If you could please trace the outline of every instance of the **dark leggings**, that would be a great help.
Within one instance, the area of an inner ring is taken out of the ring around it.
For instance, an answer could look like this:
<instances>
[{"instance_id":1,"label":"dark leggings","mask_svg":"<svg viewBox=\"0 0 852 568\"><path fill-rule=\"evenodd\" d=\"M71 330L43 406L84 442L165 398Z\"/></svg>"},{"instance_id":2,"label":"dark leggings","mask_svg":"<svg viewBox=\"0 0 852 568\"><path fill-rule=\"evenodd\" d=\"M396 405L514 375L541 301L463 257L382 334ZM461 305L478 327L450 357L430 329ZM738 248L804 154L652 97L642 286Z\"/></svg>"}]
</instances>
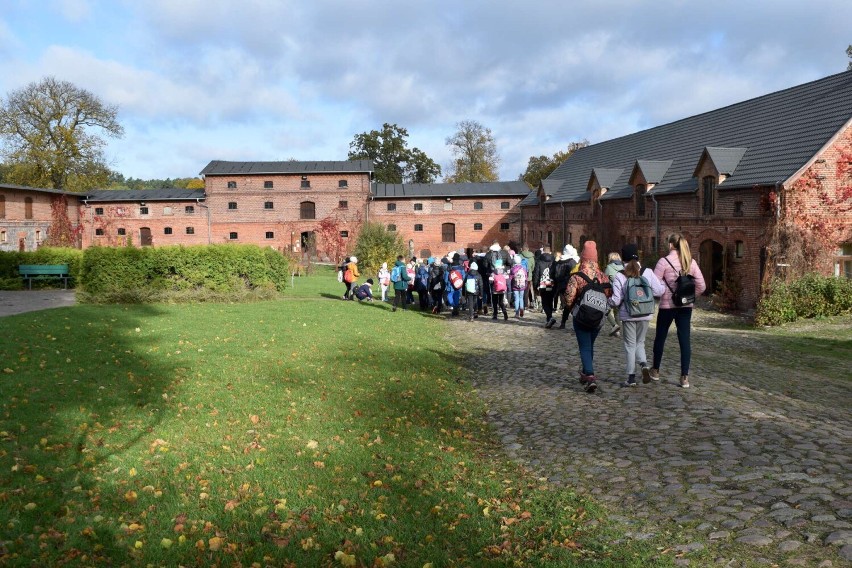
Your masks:
<instances>
[{"instance_id":1,"label":"dark leggings","mask_svg":"<svg viewBox=\"0 0 852 568\"><path fill-rule=\"evenodd\" d=\"M656 333L653 348L653 368L659 370L668 333L672 322L675 323L680 348L681 370L681 375L689 375L691 356L691 342L690 335L692 308L669 308L658 310L656 326Z\"/></svg>"},{"instance_id":2,"label":"dark leggings","mask_svg":"<svg viewBox=\"0 0 852 568\"><path fill-rule=\"evenodd\" d=\"M436 290L432 289L431 293L433 304L433 308L435 311L435 313L440 313L443 305L443 290L441 289Z\"/></svg>"},{"instance_id":3,"label":"dark leggings","mask_svg":"<svg viewBox=\"0 0 852 568\"><path fill-rule=\"evenodd\" d=\"M504 318L508 317L506 308L503 301L504 299L504 293L500 293L492 292L491 296L492 302L493 312L492 316L495 320L498 314L498 310L502 309L502 311Z\"/></svg>"},{"instance_id":4,"label":"dark leggings","mask_svg":"<svg viewBox=\"0 0 852 568\"><path fill-rule=\"evenodd\" d=\"M539 289L539 293L541 300L541 304L545 314L547 320L551 320L552 316L554 308L553 309L554 304L553 299L554 294L553 290Z\"/></svg>"}]
</instances>

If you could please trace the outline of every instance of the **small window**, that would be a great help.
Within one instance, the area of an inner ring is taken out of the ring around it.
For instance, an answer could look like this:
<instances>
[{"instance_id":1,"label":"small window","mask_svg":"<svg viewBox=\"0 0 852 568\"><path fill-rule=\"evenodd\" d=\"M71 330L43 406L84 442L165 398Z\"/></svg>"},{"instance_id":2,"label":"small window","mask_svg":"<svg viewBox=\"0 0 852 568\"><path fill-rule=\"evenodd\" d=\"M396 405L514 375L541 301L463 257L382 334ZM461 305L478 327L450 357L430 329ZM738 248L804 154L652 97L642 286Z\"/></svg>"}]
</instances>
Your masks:
<instances>
[{"instance_id":1,"label":"small window","mask_svg":"<svg viewBox=\"0 0 852 568\"><path fill-rule=\"evenodd\" d=\"M266 210L270 210L274 209L274 203L271 201L266 201L264 204L264 209Z\"/></svg>"},{"instance_id":2,"label":"small window","mask_svg":"<svg viewBox=\"0 0 852 568\"><path fill-rule=\"evenodd\" d=\"M510 225L509 223L501 223L500 226L500 231L504 231L503 232L509 231Z\"/></svg>"},{"instance_id":3,"label":"small window","mask_svg":"<svg viewBox=\"0 0 852 568\"><path fill-rule=\"evenodd\" d=\"M414 227L414 231L417 232L422 232L423 230L423 225L421 224L415 224Z\"/></svg>"},{"instance_id":4,"label":"small window","mask_svg":"<svg viewBox=\"0 0 852 568\"><path fill-rule=\"evenodd\" d=\"M0 195L0 218L5 218L6 216L5 204L6 204L4 195Z\"/></svg>"},{"instance_id":5,"label":"small window","mask_svg":"<svg viewBox=\"0 0 852 568\"><path fill-rule=\"evenodd\" d=\"M344 231L340 231L340 237L343 238L348 238L349 236L349 231L347 230L342 230Z\"/></svg>"},{"instance_id":6,"label":"small window","mask_svg":"<svg viewBox=\"0 0 852 568\"><path fill-rule=\"evenodd\" d=\"M4 229L3 231L0 231L0 242L4 242L3 243L7 242L7 233Z\"/></svg>"},{"instance_id":7,"label":"small window","mask_svg":"<svg viewBox=\"0 0 852 568\"><path fill-rule=\"evenodd\" d=\"M315 219L315 202L305 201L300 203L300 219L306 220L309 219Z\"/></svg>"},{"instance_id":8,"label":"small window","mask_svg":"<svg viewBox=\"0 0 852 568\"><path fill-rule=\"evenodd\" d=\"M165 216L169 216L173 214L173 210L172 207L164 207L163 211L163 215Z\"/></svg>"},{"instance_id":9,"label":"small window","mask_svg":"<svg viewBox=\"0 0 852 568\"><path fill-rule=\"evenodd\" d=\"M96 207L95 210L95 214L98 215L104 215L104 208L102 207Z\"/></svg>"},{"instance_id":10,"label":"small window","mask_svg":"<svg viewBox=\"0 0 852 568\"><path fill-rule=\"evenodd\" d=\"M185 229L185 233L188 235L194 235L194 227L190 226L187 226Z\"/></svg>"},{"instance_id":11,"label":"small window","mask_svg":"<svg viewBox=\"0 0 852 568\"><path fill-rule=\"evenodd\" d=\"M482 223L475 223L473 229L475 231L481 231L483 230L483 226Z\"/></svg>"},{"instance_id":12,"label":"small window","mask_svg":"<svg viewBox=\"0 0 852 568\"><path fill-rule=\"evenodd\" d=\"M237 187L237 182L235 181L228 181L227 184L227 188L230 189L236 189Z\"/></svg>"},{"instance_id":13,"label":"small window","mask_svg":"<svg viewBox=\"0 0 852 568\"><path fill-rule=\"evenodd\" d=\"M148 215L149 213L149 208L147 207L140 207L139 213L141 214L139 215Z\"/></svg>"},{"instance_id":14,"label":"small window","mask_svg":"<svg viewBox=\"0 0 852 568\"><path fill-rule=\"evenodd\" d=\"M338 181L338 187L341 188L348 188L348 181L344 179L342 179Z\"/></svg>"},{"instance_id":15,"label":"small window","mask_svg":"<svg viewBox=\"0 0 852 568\"><path fill-rule=\"evenodd\" d=\"M36 230L35 233L35 237L36 243L41 243L42 239L42 234L41 230Z\"/></svg>"},{"instance_id":16,"label":"small window","mask_svg":"<svg viewBox=\"0 0 852 568\"><path fill-rule=\"evenodd\" d=\"M734 206L734 216L740 217L743 216L743 202L741 201L735 201Z\"/></svg>"},{"instance_id":17,"label":"small window","mask_svg":"<svg viewBox=\"0 0 852 568\"><path fill-rule=\"evenodd\" d=\"M304 179L302 179L300 185L301 188L304 189L308 189L311 187L310 180Z\"/></svg>"},{"instance_id":18,"label":"small window","mask_svg":"<svg viewBox=\"0 0 852 568\"><path fill-rule=\"evenodd\" d=\"M339 202L339 208L342 209L348 209L348 201L342 200L340 201Z\"/></svg>"},{"instance_id":19,"label":"small window","mask_svg":"<svg viewBox=\"0 0 852 568\"><path fill-rule=\"evenodd\" d=\"M474 203L474 210L482 210L483 208L483 203L479 201L475 202Z\"/></svg>"},{"instance_id":20,"label":"small window","mask_svg":"<svg viewBox=\"0 0 852 568\"><path fill-rule=\"evenodd\" d=\"M238 238L238 233L236 232L230 232L229 235L229 239L232 240L237 240Z\"/></svg>"},{"instance_id":21,"label":"small window","mask_svg":"<svg viewBox=\"0 0 852 568\"><path fill-rule=\"evenodd\" d=\"M421 203L414 203L413 207L414 211L423 211L423 204Z\"/></svg>"},{"instance_id":22,"label":"small window","mask_svg":"<svg viewBox=\"0 0 852 568\"><path fill-rule=\"evenodd\" d=\"M185 214L194 214L194 206L190 205L189 206L185 206Z\"/></svg>"},{"instance_id":23,"label":"small window","mask_svg":"<svg viewBox=\"0 0 852 568\"><path fill-rule=\"evenodd\" d=\"M387 211L396 211L396 203L387 203Z\"/></svg>"},{"instance_id":24,"label":"small window","mask_svg":"<svg viewBox=\"0 0 852 568\"><path fill-rule=\"evenodd\" d=\"M390 224L387 226L387 230L393 232L394 232L398 229L397 228L395 224Z\"/></svg>"},{"instance_id":25,"label":"small window","mask_svg":"<svg viewBox=\"0 0 852 568\"><path fill-rule=\"evenodd\" d=\"M122 236L126 236L126 228L118 228L117 231L117 235Z\"/></svg>"},{"instance_id":26,"label":"small window","mask_svg":"<svg viewBox=\"0 0 852 568\"><path fill-rule=\"evenodd\" d=\"M510 209L510 203L506 201L502 201L504 202L501 202L501 209L508 210L506 209Z\"/></svg>"},{"instance_id":27,"label":"small window","mask_svg":"<svg viewBox=\"0 0 852 568\"><path fill-rule=\"evenodd\" d=\"M95 235L98 236L104 236L105 232L106 231L102 228L96 228L95 231Z\"/></svg>"},{"instance_id":28,"label":"small window","mask_svg":"<svg viewBox=\"0 0 852 568\"><path fill-rule=\"evenodd\" d=\"M25 197L25 219L33 219L33 199L30 197Z\"/></svg>"},{"instance_id":29,"label":"small window","mask_svg":"<svg viewBox=\"0 0 852 568\"><path fill-rule=\"evenodd\" d=\"M736 259L740 259L744 258L744 242L739 240L735 242L735 257Z\"/></svg>"},{"instance_id":30,"label":"small window","mask_svg":"<svg viewBox=\"0 0 852 568\"><path fill-rule=\"evenodd\" d=\"M635 189L635 196L636 216L645 216L646 212L646 208L645 185L638 184Z\"/></svg>"},{"instance_id":31,"label":"small window","mask_svg":"<svg viewBox=\"0 0 852 568\"><path fill-rule=\"evenodd\" d=\"M569 232L567 234L567 242L568 244L572 244L572 234L573 233Z\"/></svg>"},{"instance_id":32,"label":"small window","mask_svg":"<svg viewBox=\"0 0 852 568\"><path fill-rule=\"evenodd\" d=\"M706 176L702 181L702 182L703 215L715 215L716 197L716 179L712 176Z\"/></svg>"},{"instance_id":33,"label":"small window","mask_svg":"<svg viewBox=\"0 0 852 568\"><path fill-rule=\"evenodd\" d=\"M167 235L171 235L173 234L173 230L172 227L165 227L164 230L164 234Z\"/></svg>"},{"instance_id":34,"label":"small window","mask_svg":"<svg viewBox=\"0 0 852 568\"><path fill-rule=\"evenodd\" d=\"M228 210L237 210L237 202L229 202L228 205Z\"/></svg>"},{"instance_id":35,"label":"small window","mask_svg":"<svg viewBox=\"0 0 852 568\"><path fill-rule=\"evenodd\" d=\"M451 223L442 223L442 242L455 242L455 224Z\"/></svg>"},{"instance_id":36,"label":"small window","mask_svg":"<svg viewBox=\"0 0 852 568\"><path fill-rule=\"evenodd\" d=\"M265 238L268 239L274 239L274 232L272 231L266 231L265 234Z\"/></svg>"},{"instance_id":37,"label":"small window","mask_svg":"<svg viewBox=\"0 0 852 568\"><path fill-rule=\"evenodd\" d=\"M273 181L269 180L265 180L263 185L264 189L273 189L274 186Z\"/></svg>"}]
</instances>

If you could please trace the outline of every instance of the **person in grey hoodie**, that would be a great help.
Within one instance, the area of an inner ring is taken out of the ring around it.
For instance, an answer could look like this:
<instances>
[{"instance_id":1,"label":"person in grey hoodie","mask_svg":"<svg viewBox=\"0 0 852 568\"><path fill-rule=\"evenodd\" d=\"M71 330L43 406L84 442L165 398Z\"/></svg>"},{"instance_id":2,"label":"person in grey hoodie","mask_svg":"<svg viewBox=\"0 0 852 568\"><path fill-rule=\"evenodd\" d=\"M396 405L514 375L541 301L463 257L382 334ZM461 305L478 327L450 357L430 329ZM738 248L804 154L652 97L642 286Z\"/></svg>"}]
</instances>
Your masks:
<instances>
[{"instance_id":1,"label":"person in grey hoodie","mask_svg":"<svg viewBox=\"0 0 852 568\"><path fill-rule=\"evenodd\" d=\"M608 255L608 263L604 271L612 283L616 274L620 273L624 268L624 263L621 255L617 252L610 252ZM618 317L618 308L611 308L606 315L607 320L611 328L609 335L617 338L621 329Z\"/></svg>"},{"instance_id":2,"label":"person in grey hoodie","mask_svg":"<svg viewBox=\"0 0 852 568\"><path fill-rule=\"evenodd\" d=\"M475 262L471 262L468 270L465 276L462 292L466 299L469 316L469 322L478 317L478 303L482 296L483 284L483 280L478 271L478 264Z\"/></svg>"}]
</instances>

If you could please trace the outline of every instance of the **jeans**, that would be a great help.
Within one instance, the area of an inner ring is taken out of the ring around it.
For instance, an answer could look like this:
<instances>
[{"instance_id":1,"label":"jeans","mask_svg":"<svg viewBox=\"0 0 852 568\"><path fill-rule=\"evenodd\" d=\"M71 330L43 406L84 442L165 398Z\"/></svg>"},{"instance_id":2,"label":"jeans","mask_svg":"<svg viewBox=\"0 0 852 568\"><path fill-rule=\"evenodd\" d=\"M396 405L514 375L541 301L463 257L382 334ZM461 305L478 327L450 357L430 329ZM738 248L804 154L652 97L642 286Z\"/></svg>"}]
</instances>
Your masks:
<instances>
[{"instance_id":1,"label":"jeans","mask_svg":"<svg viewBox=\"0 0 852 568\"><path fill-rule=\"evenodd\" d=\"M621 323L627 375L635 374L635 365L637 361L644 366L647 362L645 346L646 335L651 321L622 321Z\"/></svg>"},{"instance_id":2,"label":"jeans","mask_svg":"<svg viewBox=\"0 0 852 568\"><path fill-rule=\"evenodd\" d=\"M519 314L520 310L524 310L524 295L526 294L526 290L513 290L514 305L515 313Z\"/></svg>"},{"instance_id":3,"label":"jeans","mask_svg":"<svg viewBox=\"0 0 852 568\"><path fill-rule=\"evenodd\" d=\"M675 322L680 350L680 357L681 375L688 375L691 361L691 348L690 331L693 308L669 308L658 310L655 339L653 349L653 368L659 370L668 333L672 322Z\"/></svg>"},{"instance_id":4,"label":"jeans","mask_svg":"<svg viewBox=\"0 0 852 568\"><path fill-rule=\"evenodd\" d=\"M476 317L478 317L477 313L477 307L479 296L473 295L466 296L469 319L472 320Z\"/></svg>"},{"instance_id":5,"label":"jeans","mask_svg":"<svg viewBox=\"0 0 852 568\"><path fill-rule=\"evenodd\" d=\"M579 326L575 320L573 320L573 326L578 345L584 375L594 375L593 359L594 353L594 343L599 333L600 329L588 330Z\"/></svg>"}]
</instances>

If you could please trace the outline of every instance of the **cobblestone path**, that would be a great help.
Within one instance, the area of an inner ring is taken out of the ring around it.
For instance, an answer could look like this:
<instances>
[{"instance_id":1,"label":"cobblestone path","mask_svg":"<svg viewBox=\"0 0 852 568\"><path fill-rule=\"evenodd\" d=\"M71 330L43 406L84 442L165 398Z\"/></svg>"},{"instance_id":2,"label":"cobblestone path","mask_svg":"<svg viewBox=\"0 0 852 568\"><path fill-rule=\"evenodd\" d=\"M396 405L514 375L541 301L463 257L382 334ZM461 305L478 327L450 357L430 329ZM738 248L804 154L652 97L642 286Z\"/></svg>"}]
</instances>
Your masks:
<instances>
[{"instance_id":1,"label":"cobblestone path","mask_svg":"<svg viewBox=\"0 0 852 568\"><path fill-rule=\"evenodd\" d=\"M670 534L678 564L698 566L713 558L714 565L852 566L852 394L848 380L821 381L818 372L790 372L792 353L775 352L770 338L748 329L726 329L721 315L697 309L693 322L693 358L689 390L678 387L679 352L673 326L669 336L659 382L627 389L618 385L625 379L621 340L602 333L596 342L595 367L601 386L594 395L585 394L577 380L579 358L572 330L543 329L544 315L531 312L522 320L448 318L448 336L467 357L474 372L474 386L488 407L488 418L511 457L551 482L567 485L603 504L634 540ZM653 323L646 346L651 357ZM809 368L799 360L796 369Z\"/></svg>"}]
</instances>

